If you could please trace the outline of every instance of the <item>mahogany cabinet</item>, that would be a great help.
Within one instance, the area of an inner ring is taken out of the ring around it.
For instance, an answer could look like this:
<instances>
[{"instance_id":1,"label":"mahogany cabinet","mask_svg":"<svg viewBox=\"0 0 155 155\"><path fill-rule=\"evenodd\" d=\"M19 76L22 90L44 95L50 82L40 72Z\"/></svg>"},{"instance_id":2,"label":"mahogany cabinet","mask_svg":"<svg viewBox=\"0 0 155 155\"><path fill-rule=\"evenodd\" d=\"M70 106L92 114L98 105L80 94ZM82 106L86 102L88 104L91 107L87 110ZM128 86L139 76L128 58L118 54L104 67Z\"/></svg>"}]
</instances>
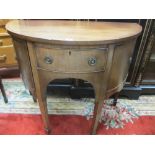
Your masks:
<instances>
[{"instance_id":1,"label":"mahogany cabinet","mask_svg":"<svg viewBox=\"0 0 155 155\"><path fill-rule=\"evenodd\" d=\"M7 31L12 37L20 69L25 85L32 94L34 98L38 101L44 124L45 131L49 133L51 129L48 117L47 100L47 87L52 80L59 79L66 79L70 78L75 79L82 79L79 81L88 81L88 83L92 85L95 95L94 112L91 134L96 134L96 132L101 115L103 102L111 96L121 91L125 83L128 73L129 66L132 60L132 54L136 41L142 30L142 28L139 24L135 23L102 22L82 21L47 20L15 20L8 23L6 26Z\"/></svg>"},{"instance_id":2,"label":"mahogany cabinet","mask_svg":"<svg viewBox=\"0 0 155 155\"><path fill-rule=\"evenodd\" d=\"M138 38L136 42L136 45L133 53L126 84L120 95L122 96L126 96L132 99L138 99L138 97L142 94L155 94L155 61L154 57L155 49L155 43L154 39L155 31L154 20L150 19L111 19L107 20L101 19L96 19L95 21L102 21L123 22L131 22L138 23L142 26L143 30L141 34ZM57 80L49 84L48 88L49 90L56 89L67 91L71 96L73 98L87 97L94 96L93 91L91 85L85 81L68 79L69 80ZM95 20L93 19L88 20L93 21Z\"/></svg>"}]
</instances>

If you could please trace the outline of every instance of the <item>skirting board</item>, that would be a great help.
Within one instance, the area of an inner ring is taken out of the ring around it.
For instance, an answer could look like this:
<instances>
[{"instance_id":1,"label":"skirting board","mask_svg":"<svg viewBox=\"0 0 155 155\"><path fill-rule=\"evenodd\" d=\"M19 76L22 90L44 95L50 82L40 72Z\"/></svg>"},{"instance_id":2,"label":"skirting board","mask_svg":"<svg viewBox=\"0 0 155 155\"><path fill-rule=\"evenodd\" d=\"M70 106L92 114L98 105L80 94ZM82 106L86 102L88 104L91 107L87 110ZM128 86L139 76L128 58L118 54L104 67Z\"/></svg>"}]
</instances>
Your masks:
<instances>
[{"instance_id":1,"label":"skirting board","mask_svg":"<svg viewBox=\"0 0 155 155\"><path fill-rule=\"evenodd\" d=\"M94 97L94 91L92 87L74 87L71 85L69 85L53 84L48 86L48 90L61 89L61 91L65 91L65 92L70 94L71 98L72 98L76 99L74 98L89 97ZM155 93L155 86L146 85L142 85L137 87L133 86L125 86L121 92L120 93L120 97L128 97L130 99L138 99L140 95L154 95Z\"/></svg>"}]
</instances>

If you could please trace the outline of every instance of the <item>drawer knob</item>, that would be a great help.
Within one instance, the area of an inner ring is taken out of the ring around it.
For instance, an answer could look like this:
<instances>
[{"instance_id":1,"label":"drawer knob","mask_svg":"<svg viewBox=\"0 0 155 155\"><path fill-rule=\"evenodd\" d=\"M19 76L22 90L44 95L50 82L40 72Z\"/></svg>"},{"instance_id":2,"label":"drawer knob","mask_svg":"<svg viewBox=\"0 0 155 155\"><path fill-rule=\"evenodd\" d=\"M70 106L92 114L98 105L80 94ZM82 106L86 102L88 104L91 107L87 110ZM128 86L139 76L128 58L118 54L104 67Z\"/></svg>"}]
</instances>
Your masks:
<instances>
[{"instance_id":1,"label":"drawer knob","mask_svg":"<svg viewBox=\"0 0 155 155\"><path fill-rule=\"evenodd\" d=\"M97 58L93 57L88 59L88 64L91 66L96 65L97 60L95 59Z\"/></svg>"},{"instance_id":2,"label":"drawer knob","mask_svg":"<svg viewBox=\"0 0 155 155\"><path fill-rule=\"evenodd\" d=\"M2 62L6 61L7 57L6 55L2 55L1 57L0 55L0 61L4 61Z\"/></svg>"},{"instance_id":3,"label":"drawer knob","mask_svg":"<svg viewBox=\"0 0 155 155\"><path fill-rule=\"evenodd\" d=\"M45 57L44 60L45 63L48 64L52 64L53 63L53 59L50 57Z\"/></svg>"}]
</instances>

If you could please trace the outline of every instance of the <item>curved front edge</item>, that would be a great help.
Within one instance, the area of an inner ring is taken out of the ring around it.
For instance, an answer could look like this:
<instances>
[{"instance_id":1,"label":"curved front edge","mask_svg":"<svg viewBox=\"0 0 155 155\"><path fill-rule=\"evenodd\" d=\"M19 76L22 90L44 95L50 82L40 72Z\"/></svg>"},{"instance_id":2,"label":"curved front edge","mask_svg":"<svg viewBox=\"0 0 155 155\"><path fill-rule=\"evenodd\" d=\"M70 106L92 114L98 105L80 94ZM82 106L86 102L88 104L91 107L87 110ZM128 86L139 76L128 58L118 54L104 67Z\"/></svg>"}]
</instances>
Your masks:
<instances>
[{"instance_id":1,"label":"curved front edge","mask_svg":"<svg viewBox=\"0 0 155 155\"><path fill-rule=\"evenodd\" d=\"M136 39L132 39L127 41L120 43L122 44L116 44L114 51L113 59L112 64L111 71L109 79L107 93L107 98L115 93L120 91L123 87L127 78L129 67L132 59L132 55L135 45Z\"/></svg>"}]
</instances>

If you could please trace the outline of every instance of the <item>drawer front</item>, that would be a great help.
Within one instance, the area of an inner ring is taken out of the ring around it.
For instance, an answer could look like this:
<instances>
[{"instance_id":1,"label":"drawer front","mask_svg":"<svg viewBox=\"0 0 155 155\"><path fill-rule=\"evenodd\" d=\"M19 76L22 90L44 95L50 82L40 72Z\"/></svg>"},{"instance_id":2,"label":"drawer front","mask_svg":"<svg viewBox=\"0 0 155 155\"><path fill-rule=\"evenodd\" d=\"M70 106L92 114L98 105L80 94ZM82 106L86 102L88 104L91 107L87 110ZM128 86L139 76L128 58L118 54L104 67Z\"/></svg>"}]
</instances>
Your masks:
<instances>
[{"instance_id":1,"label":"drawer front","mask_svg":"<svg viewBox=\"0 0 155 155\"><path fill-rule=\"evenodd\" d=\"M6 29L4 27L0 27L0 33L6 33Z\"/></svg>"},{"instance_id":2,"label":"drawer front","mask_svg":"<svg viewBox=\"0 0 155 155\"><path fill-rule=\"evenodd\" d=\"M0 47L3 46L5 46L12 45L12 39L9 37L0 37Z\"/></svg>"},{"instance_id":3,"label":"drawer front","mask_svg":"<svg viewBox=\"0 0 155 155\"><path fill-rule=\"evenodd\" d=\"M108 49L107 48L83 49L69 49L53 48L37 47L36 45L36 51L37 63L37 67L43 69L51 71L60 72L72 73L76 73L97 72L104 71L106 64L107 51Z\"/></svg>"},{"instance_id":4,"label":"drawer front","mask_svg":"<svg viewBox=\"0 0 155 155\"><path fill-rule=\"evenodd\" d=\"M15 59L15 54L13 46L4 46L0 47L0 67L2 67L13 66L17 64L17 63Z\"/></svg>"}]
</instances>

